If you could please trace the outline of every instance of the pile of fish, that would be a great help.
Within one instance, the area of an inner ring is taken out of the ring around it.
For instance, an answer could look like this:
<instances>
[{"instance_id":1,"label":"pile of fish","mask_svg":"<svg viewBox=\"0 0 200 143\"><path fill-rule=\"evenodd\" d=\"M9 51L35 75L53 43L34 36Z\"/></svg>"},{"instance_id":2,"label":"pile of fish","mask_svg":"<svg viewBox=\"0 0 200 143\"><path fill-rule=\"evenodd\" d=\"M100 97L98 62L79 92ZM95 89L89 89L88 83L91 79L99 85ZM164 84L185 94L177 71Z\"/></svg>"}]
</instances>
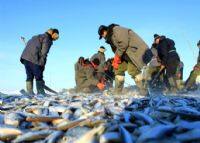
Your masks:
<instances>
[{"instance_id":1,"label":"pile of fish","mask_svg":"<svg viewBox=\"0 0 200 143\"><path fill-rule=\"evenodd\" d=\"M0 94L0 143L5 142L19 143L24 142L51 143L117 143L183 143L191 142L195 143L200 142L200 100L198 92L196 96L197 97L183 96L184 95L174 96L152 95L148 97L139 96L136 91L129 92L129 94L123 95L112 95L107 92L92 94L78 94L66 91L58 95L38 95L34 96L20 95L12 95Z\"/></svg>"}]
</instances>

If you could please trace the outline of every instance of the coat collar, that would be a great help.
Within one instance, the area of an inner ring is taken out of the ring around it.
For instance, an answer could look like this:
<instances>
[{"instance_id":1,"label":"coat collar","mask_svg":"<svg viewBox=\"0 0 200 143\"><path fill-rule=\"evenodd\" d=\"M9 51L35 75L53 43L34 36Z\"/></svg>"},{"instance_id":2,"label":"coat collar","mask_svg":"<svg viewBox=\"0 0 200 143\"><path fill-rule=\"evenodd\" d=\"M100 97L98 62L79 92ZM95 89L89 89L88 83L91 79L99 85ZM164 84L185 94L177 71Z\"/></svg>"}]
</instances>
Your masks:
<instances>
[{"instance_id":1,"label":"coat collar","mask_svg":"<svg viewBox=\"0 0 200 143\"><path fill-rule=\"evenodd\" d=\"M105 39L106 39L106 43L110 44L111 42L111 38L113 34L113 28L116 26L120 26L116 24L112 24L108 26L108 30L107 35Z\"/></svg>"}]
</instances>

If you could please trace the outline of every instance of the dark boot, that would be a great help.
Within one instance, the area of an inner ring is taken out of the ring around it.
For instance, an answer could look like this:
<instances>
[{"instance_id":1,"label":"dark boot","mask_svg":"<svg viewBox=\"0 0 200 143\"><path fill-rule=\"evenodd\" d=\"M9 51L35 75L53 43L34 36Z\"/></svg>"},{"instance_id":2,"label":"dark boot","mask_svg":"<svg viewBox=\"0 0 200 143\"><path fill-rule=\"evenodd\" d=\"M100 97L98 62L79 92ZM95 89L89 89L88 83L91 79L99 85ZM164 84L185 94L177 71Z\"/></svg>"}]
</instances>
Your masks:
<instances>
[{"instance_id":1,"label":"dark boot","mask_svg":"<svg viewBox=\"0 0 200 143\"><path fill-rule=\"evenodd\" d=\"M26 89L28 94L30 95L34 95L33 88L33 81L26 81Z\"/></svg>"},{"instance_id":2,"label":"dark boot","mask_svg":"<svg viewBox=\"0 0 200 143\"><path fill-rule=\"evenodd\" d=\"M44 86L44 81L36 81L37 94L41 94L45 95Z\"/></svg>"}]
</instances>

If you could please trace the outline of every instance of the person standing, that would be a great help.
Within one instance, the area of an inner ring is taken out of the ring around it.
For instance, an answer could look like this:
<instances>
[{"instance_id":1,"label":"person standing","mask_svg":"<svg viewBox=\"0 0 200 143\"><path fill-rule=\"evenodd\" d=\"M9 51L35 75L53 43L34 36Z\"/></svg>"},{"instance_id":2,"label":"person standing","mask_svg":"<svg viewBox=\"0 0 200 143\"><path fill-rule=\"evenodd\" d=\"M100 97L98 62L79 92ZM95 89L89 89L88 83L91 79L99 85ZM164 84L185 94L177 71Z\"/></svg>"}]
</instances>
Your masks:
<instances>
[{"instance_id":1,"label":"person standing","mask_svg":"<svg viewBox=\"0 0 200 143\"><path fill-rule=\"evenodd\" d=\"M101 46L96 54L95 54L91 57L90 61L93 61L95 59L99 59L100 63L100 65L103 65L104 64L106 60L105 53L106 50L105 47Z\"/></svg>"},{"instance_id":2,"label":"person standing","mask_svg":"<svg viewBox=\"0 0 200 143\"><path fill-rule=\"evenodd\" d=\"M115 71L115 93L117 94L121 94L124 86L125 78L125 72L128 71L128 72L135 81L136 84L139 89L140 93L143 95L147 95L147 90L144 86L142 80L139 75L140 75L142 69L145 64L144 60L144 56L148 48L147 44L134 32L130 29L128 28L122 27L116 24L112 24L108 26L102 25L101 25L98 30L99 38L100 39L104 38L106 41L106 43L110 44L111 47L114 54L115 54L114 59L112 64Z\"/></svg>"},{"instance_id":3,"label":"person standing","mask_svg":"<svg viewBox=\"0 0 200 143\"><path fill-rule=\"evenodd\" d=\"M22 64L24 64L26 72L26 77L27 75L26 81L26 85L27 93L30 94L34 94L33 89L33 81L35 77L36 81L37 94L45 94L44 87L45 84L43 78L43 74L47 60L47 57L50 49L53 43L53 41L56 41L59 37L59 31L56 29L52 29L52 28L43 34L40 34L32 37L27 43L25 48L21 56L20 60Z\"/></svg>"},{"instance_id":4,"label":"person standing","mask_svg":"<svg viewBox=\"0 0 200 143\"><path fill-rule=\"evenodd\" d=\"M101 46L96 54L93 55L90 59L91 63L93 61L97 61L98 59L99 62L97 68L96 66L97 77L99 78L104 77L104 65L106 60L105 53L106 50L105 47Z\"/></svg>"},{"instance_id":5,"label":"person standing","mask_svg":"<svg viewBox=\"0 0 200 143\"><path fill-rule=\"evenodd\" d=\"M200 39L197 44L197 46L199 49L199 55L197 61L197 63L191 72L189 77L186 81L185 86L186 90L191 90L196 89L196 83L195 85L197 77L200 76Z\"/></svg>"},{"instance_id":6,"label":"person standing","mask_svg":"<svg viewBox=\"0 0 200 143\"><path fill-rule=\"evenodd\" d=\"M157 34L154 35L155 43L157 44L157 48L158 56L161 62L161 69L165 68L166 70L166 74L169 84L169 91L175 93L176 93L178 88L177 85L177 78L176 76L178 67L180 63L180 59L175 47L175 42L171 39L167 38L164 36L160 36Z\"/></svg>"}]
</instances>

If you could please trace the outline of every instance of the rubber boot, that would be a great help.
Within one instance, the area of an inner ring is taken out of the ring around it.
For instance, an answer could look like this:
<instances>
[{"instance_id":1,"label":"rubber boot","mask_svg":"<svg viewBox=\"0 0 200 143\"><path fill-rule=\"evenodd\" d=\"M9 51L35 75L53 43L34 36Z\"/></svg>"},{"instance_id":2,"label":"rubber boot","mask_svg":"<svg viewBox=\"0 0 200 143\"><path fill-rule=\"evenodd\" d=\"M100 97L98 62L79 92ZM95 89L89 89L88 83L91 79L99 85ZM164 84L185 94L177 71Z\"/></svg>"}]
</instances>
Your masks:
<instances>
[{"instance_id":1,"label":"rubber boot","mask_svg":"<svg viewBox=\"0 0 200 143\"><path fill-rule=\"evenodd\" d=\"M171 77L169 78L168 79L170 87L170 91L172 94L176 94L178 92L177 88L178 90L176 80L174 77Z\"/></svg>"},{"instance_id":2,"label":"rubber boot","mask_svg":"<svg viewBox=\"0 0 200 143\"><path fill-rule=\"evenodd\" d=\"M125 77L124 76L116 75L115 78L115 87L114 94L121 94L124 87L124 79Z\"/></svg>"},{"instance_id":3,"label":"rubber boot","mask_svg":"<svg viewBox=\"0 0 200 143\"><path fill-rule=\"evenodd\" d=\"M141 81L137 81L135 80L136 85L139 90L139 91L142 96L148 96L149 94L147 88L147 86L146 88L142 80Z\"/></svg>"},{"instance_id":4,"label":"rubber boot","mask_svg":"<svg viewBox=\"0 0 200 143\"><path fill-rule=\"evenodd\" d=\"M41 94L45 95L44 86L44 81L36 81L37 94Z\"/></svg>"},{"instance_id":5,"label":"rubber boot","mask_svg":"<svg viewBox=\"0 0 200 143\"><path fill-rule=\"evenodd\" d=\"M82 92L85 93L92 93L92 90L89 88L83 88Z\"/></svg>"},{"instance_id":6,"label":"rubber boot","mask_svg":"<svg viewBox=\"0 0 200 143\"><path fill-rule=\"evenodd\" d=\"M30 95L34 95L33 88L33 81L26 81L26 89L28 94Z\"/></svg>"}]
</instances>

